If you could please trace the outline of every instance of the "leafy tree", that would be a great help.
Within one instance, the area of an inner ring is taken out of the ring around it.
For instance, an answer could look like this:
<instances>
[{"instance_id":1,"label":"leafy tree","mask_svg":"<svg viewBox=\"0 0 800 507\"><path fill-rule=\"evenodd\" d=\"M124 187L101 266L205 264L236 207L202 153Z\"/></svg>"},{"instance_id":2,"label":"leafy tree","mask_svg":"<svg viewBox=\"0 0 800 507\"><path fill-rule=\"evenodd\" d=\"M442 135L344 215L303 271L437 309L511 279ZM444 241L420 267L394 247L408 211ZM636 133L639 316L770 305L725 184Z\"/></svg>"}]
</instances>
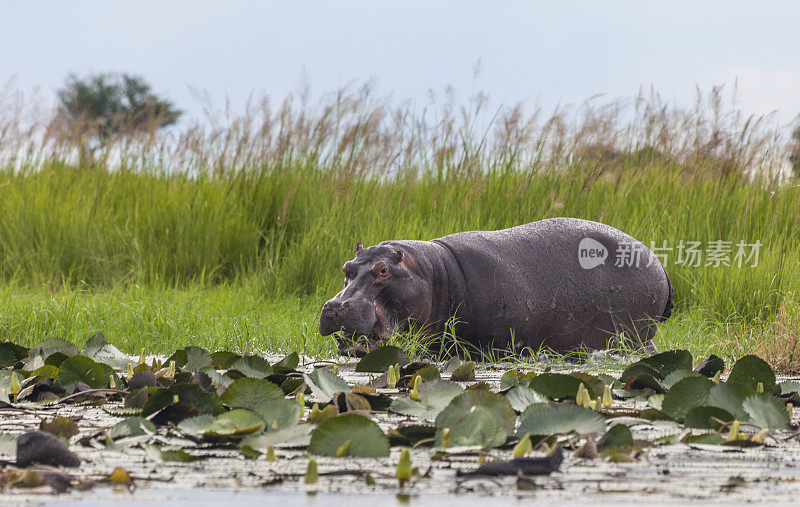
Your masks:
<instances>
[{"instance_id":1,"label":"leafy tree","mask_svg":"<svg viewBox=\"0 0 800 507\"><path fill-rule=\"evenodd\" d=\"M95 150L104 146L115 136L132 136L140 134L148 134L176 122L182 112L169 101L160 97L151 91L151 87L140 77L123 74L102 73L89 76L83 80L71 74L67 79L65 85L57 94L60 102L59 113L62 127L79 140L83 157L90 159Z\"/></svg>"}]
</instances>

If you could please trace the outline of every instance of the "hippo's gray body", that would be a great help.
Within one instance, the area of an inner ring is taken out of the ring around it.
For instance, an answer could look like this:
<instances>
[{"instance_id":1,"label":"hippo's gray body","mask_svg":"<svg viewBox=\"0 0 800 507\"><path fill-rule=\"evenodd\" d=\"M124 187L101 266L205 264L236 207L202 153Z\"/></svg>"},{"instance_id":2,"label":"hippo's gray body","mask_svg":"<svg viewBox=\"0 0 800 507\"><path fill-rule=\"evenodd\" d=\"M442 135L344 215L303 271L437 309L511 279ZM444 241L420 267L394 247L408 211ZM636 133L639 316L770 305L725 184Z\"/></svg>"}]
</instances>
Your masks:
<instances>
[{"instance_id":1,"label":"hippo's gray body","mask_svg":"<svg viewBox=\"0 0 800 507\"><path fill-rule=\"evenodd\" d=\"M409 318L425 323L430 334L440 334L449 317L456 316L456 337L476 345L503 348L513 347L535 351L544 346L562 352L582 346L601 350L622 332L637 342L649 344L658 323L670 316L673 304L671 283L662 265L642 243L616 229L600 223L571 218L552 218L498 231L478 231L458 233L429 241L397 240L359 251L353 265L374 269L375 262L388 265L390 275L372 283L377 289L366 290L365 279L361 277L361 284L350 284L324 307L319 329L324 334L342 329L355 334L369 334L370 328L381 338L386 338L386 325L401 324ZM373 326L345 325L347 311L352 305L368 315L367 302L379 315Z\"/></svg>"}]
</instances>

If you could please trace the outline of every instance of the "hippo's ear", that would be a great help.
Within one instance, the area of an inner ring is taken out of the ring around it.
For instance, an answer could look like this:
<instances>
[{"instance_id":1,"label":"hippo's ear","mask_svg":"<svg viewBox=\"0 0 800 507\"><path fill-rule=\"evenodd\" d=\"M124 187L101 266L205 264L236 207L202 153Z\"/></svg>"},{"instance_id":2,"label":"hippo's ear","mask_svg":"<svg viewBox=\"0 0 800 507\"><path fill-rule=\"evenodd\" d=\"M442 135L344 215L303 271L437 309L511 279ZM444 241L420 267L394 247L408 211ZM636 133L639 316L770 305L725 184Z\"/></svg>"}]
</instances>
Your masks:
<instances>
[{"instance_id":1,"label":"hippo's ear","mask_svg":"<svg viewBox=\"0 0 800 507\"><path fill-rule=\"evenodd\" d=\"M404 254L402 250L394 250L391 255L390 259L396 264L400 264L402 262Z\"/></svg>"},{"instance_id":2,"label":"hippo's ear","mask_svg":"<svg viewBox=\"0 0 800 507\"><path fill-rule=\"evenodd\" d=\"M356 255L364 249L363 244L363 243L359 241L356 246Z\"/></svg>"}]
</instances>

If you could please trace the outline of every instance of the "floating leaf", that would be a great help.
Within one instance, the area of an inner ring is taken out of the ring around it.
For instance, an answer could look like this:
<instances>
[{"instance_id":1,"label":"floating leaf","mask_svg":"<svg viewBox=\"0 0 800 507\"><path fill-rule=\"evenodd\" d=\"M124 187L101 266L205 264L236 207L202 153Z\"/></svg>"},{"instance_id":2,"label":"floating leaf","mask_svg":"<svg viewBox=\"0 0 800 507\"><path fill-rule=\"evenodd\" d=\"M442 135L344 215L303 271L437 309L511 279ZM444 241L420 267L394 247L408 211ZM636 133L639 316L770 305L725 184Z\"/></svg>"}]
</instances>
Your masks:
<instances>
[{"instance_id":1,"label":"floating leaf","mask_svg":"<svg viewBox=\"0 0 800 507\"><path fill-rule=\"evenodd\" d=\"M45 339L35 346L30 349L29 354L29 358L38 355L45 359L55 353L60 353L68 357L79 354L79 350L75 345L68 341L58 337L51 337Z\"/></svg>"},{"instance_id":2,"label":"floating leaf","mask_svg":"<svg viewBox=\"0 0 800 507\"><path fill-rule=\"evenodd\" d=\"M522 412L530 405L536 403L545 403L549 400L531 388L520 385L509 390L506 394L506 398L509 402L514 410L518 412Z\"/></svg>"},{"instance_id":3,"label":"floating leaf","mask_svg":"<svg viewBox=\"0 0 800 507\"><path fill-rule=\"evenodd\" d=\"M277 447L305 447L309 444L312 431L314 430L314 426L307 424L297 424L277 431L269 431L253 436L248 436L242 441L242 445L248 445L255 449L266 451L270 445Z\"/></svg>"},{"instance_id":4,"label":"floating leaf","mask_svg":"<svg viewBox=\"0 0 800 507\"><path fill-rule=\"evenodd\" d=\"M2 342L0 345L0 367L8 367L13 365L19 361L28 357L28 349L12 342Z\"/></svg>"},{"instance_id":5,"label":"floating leaf","mask_svg":"<svg viewBox=\"0 0 800 507\"><path fill-rule=\"evenodd\" d=\"M663 352L641 359L640 363L650 366L658 372L663 379L672 372L683 369L692 370L692 354L685 350L677 349Z\"/></svg>"},{"instance_id":6,"label":"floating leaf","mask_svg":"<svg viewBox=\"0 0 800 507\"><path fill-rule=\"evenodd\" d=\"M770 430L776 430L787 426L790 422L786 406L778 399L766 393L761 393L748 396L743 403L743 407L749 416L752 422Z\"/></svg>"},{"instance_id":7,"label":"floating leaf","mask_svg":"<svg viewBox=\"0 0 800 507\"><path fill-rule=\"evenodd\" d=\"M304 376L307 385L311 390L314 396L322 402L328 402L332 400L334 395L338 392L346 392L351 390L343 379L334 374L329 370L320 368L315 370L309 375Z\"/></svg>"},{"instance_id":8,"label":"floating leaf","mask_svg":"<svg viewBox=\"0 0 800 507\"><path fill-rule=\"evenodd\" d=\"M530 382L529 387L540 394L554 400L573 398L575 397L582 382L579 378L570 375L555 373L543 373L533 378Z\"/></svg>"},{"instance_id":9,"label":"floating leaf","mask_svg":"<svg viewBox=\"0 0 800 507\"><path fill-rule=\"evenodd\" d=\"M696 372L706 377L711 378L715 376L719 372L723 372L725 368L725 363L723 359L717 356L712 354L695 369Z\"/></svg>"},{"instance_id":10,"label":"floating leaf","mask_svg":"<svg viewBox=\"0 0 800 507\"><path fill-rule=\"evenodd\" d=\"M362 358L356 366L355 371L360 372L365 372L382 373L387 371L388 367L397 364L403 366L409 363L409 359L407 355L403 350L396 346L386 345L371 351Z\"/></svg>"},{"instance_id":11,"label":"floating leaf","mask_svg":"<svg viewBox=\"0 0 800 507\"><path fill-rule=\"evenodd\" d=\"M396 413L429 419L434 419L457 396L463 392L463 388L458 384L454 382L439 380L434 380L420 385L418 389L421 400L417 401L404 397L396 398L391 405L390 410Z\"/></svg>"},{"instance_id":12,"label":"floating leaf","mask_svg":"<svg viewBox=\"0 0 800 507\"><path fill-rule=\"evenodd\" d=\"M225 370L229 369L233 363L237 360L241 358L241 356L232 352L226 351L219 351L210 354L213 369Z\"/></svg>"},{"instance_id":13,"label":"floating leaf","mask_svg":"<svg viewBox=\"0 0 800 507\"><path fill-rule=\"evenodd\" d=\"M142 417L148 417L171 406L176 407L170 421L175 422L200 414L219 414L225 410L216 395L206 392L198 384L177 383L165 389L156 389L149 397L142 410Z\"/></svg>"},{"instance_id":14,"label":"floating leaf","mask_svg":"<svg viewBox=\"0 0 800 507\"><path fill-rule=\"evenodd\" d=\"M707 404L711 406L722 408L731 414L736 420L743 421L749 421L749 416L743 409L743 401L749 396L755 393L755 388L742 384L722 382L716 385L710 390Z\"/></svg>"},{"instance_id":15,"label":"floating leaf","mask_svg":"<svg viewBox=\"0 0 800 507\"><path fill-rule=\"evenodd\" d=\"M679 419L683 419L690 410L695 407L707 404L709 393L711 389L715 384L703 376L685 378L677 383L668 391L663 400L661 410L673 417Z\"/></svg>"},{"instance_id":16,"label":"floating leaf","mask_svg":"<svg viewBox=\"0 0 800 507\"><path fill-rule=\"evenodd\" d=\"M299 356L297 352L293 352L288 355L275 364L272 367L275 374L286 374L292 372L296 370L299 364Z\"/></svg>"},{"instance_id":17,"label":"floating leaf","mask_svg":"<svg viewBox=\"0 0 800 507\"><path fill-rule=\"evenodd\" d=\"M645 375L655 379L657 381L661 380L666 377L663 375L652 366L641 361L629 365L620 376L620 382L624 385L628 386L638 377Z\"/></svg>"},{"instance_id":18,"label":"floating leaf","mask_svg":"<svg viewBox=\"0 0 800 507\"><path fill-rule=\"evenodd\" d=\"M212 362L211 357L207 351L200 347L194 346L189 346L184 349L187 361L184 367L187 370L192 372L199 369L212 366Z\"/></svg>"},{"instance_id":19,"label":"floating leaf","mask_svg":"<svg viewBox=\"0 0 800 507\"><path fill-rule=\"evenodd\" d=\"M272 368L267 360L258 356L245 356L235 361L231 364L229 369L239 371L247 377L262 379L266 378L274 373Z\"/></svg>"},{"instance_id":20,"label":"floating leaf","mask_svg":"<svg viewBox=\"0 0 800 507\"><path fill-rule=\"evenodd\" d=\"M62 437L68 440L73 436L78 434L79 432L78 426L76 422L70 419L63 417L55 417L49 421L42 421L40 424L40 430L58 436Z\"/></svg>"},{"instance_id":21,"label":"floating leaf","mask_svg":"<svg viewBox=\"0 0 800 507\"><path fill-rule=\"evenodd\" d=\"M146 447L147 454L153 459L165 462L179 462L186 463L193 462L201 458L197 456L192 455L181 449L160 449L158 446L150 445Z\"/></svg>"},{"instance_id":22,"label":"floating leaf","mask_svg":"<svg viewBox=\"0 0 800 507\"><path fill-rule=\"evenodd\" d=\"M685 425L690 428L707 429L717 429L722 425L715 420L726 422L730 422L734 420L734 416L726 410L719 407L705 405L694 407L689 410L685 418Z\"/></svg>"},{"instance_id":23,"label":"floating leaf","mask_svg":"<svg viewBox=\"0 0 800 507\"><path fill-rule=\"evenodd\" d=\"M222 403L230 407L248 409L260 413L269 404L276 401L285 399L284 391L270 381L254 378L245 377L236 380L227 387L223 394L219 398Z\"/></svg>"},{"instance_id":24,"label":"floating leaf","mask_svg":"<svg viewBox=\"0 0 800 507\"><path fill-rule=\"evenodd\" d=\"M490 448L502 445L513 432L516 419L516 415L508 401L502 396L485 390L468 390L455 397L451 402L436 418L437 433L436 438L437 445L442 445L444 428L449 429L449 437L452 445L459 446L479 446L483 448Z\"/></svg>"},{"instance_id":25,"label":"floating leaf","mask_svg":"<svg viewBox=\"0 0 800 507\"><path fill-rule=\"evenodd\" d=\"M475 380L475 375L476 363L472 361L469 361L464 363L459 366L452 372L451 377L451 381L462 382L466 382Z\"/></svg>"},{"instance_id":26,"label":"floating leaf","mask_svg":"<svg viewBox=\"0 0 800 507\"><path fill-rule=\"evenodd\" d=\"M676 370L672 372L668 375L661 381L661 385L668 390L672 388L676 384L680 381L686 378L691 377L703 377L698 373L691 370L682 369L680 370Z\"/></svg>"},{"instance_id":27,"label":"floating leaf","mask_svg":"<svg viewBox=\"0 0 800 507\"><path fill-rule=\"evenodd\" d=\"M792 380L788 380L780 383L779 385L781 389L781 394L800 393L800 381Z\"/></svg>"},{"instance_id":28,"label":"floating leaf","mask_svg":"<svg viewBox=\"0 0 800 507\"><path fill-rule=\"evenodd\" d=\"M765 392L770 393L774 389L776 380L775 375L771 367L762 359L754 355L748 355L741 358L735 363L731 372L727 380L730 383L737 383L750 386L754 388L760 383L763 384Z\"/></svg>"},{"instance_id":29,"label":"floating leaf","mask_svg":"<svg viewBox=\"0 0 800 507\"><path fill-rule=\"evenodd\" d=\"M81 382L94 389L107 387L107 378L103 366L89 358L81 356L73 356L65 360L61 365L59 369L58 380L69 392L74 389L76 382Z\"/></svg>"},{"instance_id":30,"label":"floating leaf","mask_svg":"<svg viewBox=\"0 0 800 507\"><path fill-rule=\"evenodd\" d=\"M375 422L363 416L355 414L346 414L328 420L321 424L312 434L308 449L310 453L326 456L336 456L338 451L346 442L351 441L347 455L353 457L389 457L389 440Z\"/></svg>"},{"instance_id":31,"label":"floating leaf","mask_svg":"<svg viewBox=\"0 0 800 507\"><path fill-rule=\"evenodd\" d=\"M420 378L424 381L430 381L439 380L441 377L440 373L436 367L432 365L430 365L416 371L412 377L411 382L412 384L415 378Z\"/></svg>"},{"instance_id":32,"label":"floating leaf","mask_svg":"<svg viewBox=\"0 0 800 507\"><path fill-rule=\"evenodd\" d=\"M603 452L615 447L632 446L634 445L633 437L629 428L623 424L616 424L611 426L605 434L597 443L597 447L600 452Z\"/></svg>"},{"instance_id":33,"label":"floating leaf","mask_svg":"<svg viewBox=\"0 0 800 507\"><path fill-rule=\"evenodd\" d=\"M219 415L210 423L204 434L210 435L229 436L239 436L253 433L264 428L264 420L255 413L249 410L241 409L235 409Z\"/></svg>"},{"instance_id":34,"label":"floating leaf","mask_svg":"<svg viewBox=\"0 0 800 507\"><path fill-rule=\"evenodd\" d=\"M121 438L145 435L153 435L156 431L155 425L150 421L137 417L129 417L111 427L106 433L111 439L115 440Z\"/></svg>"},{"instance_id":35,"label":"floating leaf","mask_svg":"<svg viewBox=\"0 0 800 507\"><path fill-rule=\"evenodd\" d=\"M605 383L599 377L580 371L572 372L569 375L580 380L588 391L592 399L602 396L604 392Z\"/></svg>"},{"instance_id":36,"label":"floating leaf","mask_svg":"<svg viewBox=\"0 0 800 507\"><path fill-rule=\"evenodd\" d=\"M528 434L533 435L546 435L576 433L580 435L599 434L605 433L606 425L604 418L597 412L579 406L558 404L535 404L530 406L521 414L521 422L516 434L520 437Z\"/></svg>"}]
</instances>

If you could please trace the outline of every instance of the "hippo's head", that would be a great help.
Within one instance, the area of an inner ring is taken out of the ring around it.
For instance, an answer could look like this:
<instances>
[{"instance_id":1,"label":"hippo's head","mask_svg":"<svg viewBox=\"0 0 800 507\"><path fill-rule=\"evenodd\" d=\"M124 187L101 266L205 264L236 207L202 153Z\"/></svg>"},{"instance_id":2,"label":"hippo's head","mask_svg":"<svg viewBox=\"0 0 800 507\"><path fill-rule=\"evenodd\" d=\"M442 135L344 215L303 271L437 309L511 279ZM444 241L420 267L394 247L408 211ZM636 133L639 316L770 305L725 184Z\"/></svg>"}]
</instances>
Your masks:
<instances>
[{"instance_id":1,"label":"hippo's head","mask_svg":"<svg viewBox=\"0 0 800 507\"><path fill-rule=\"evenodd\" d=\"M326 336L340 331L339 351L362 356L370 345L379 344L387 340L396 324L403 325L410 318L426 321L431 311L431 292L429 282L419 275L412 254L395 246L384 244L366 248L359 242L356 248L356 257L343 265L344 278L344 289L322 306L319 329L321 335ZM347 338L352 343L356 337L356 344L348 349ZM366 336L366 348L363 340Z\"/></svg>"}]
</instances>

